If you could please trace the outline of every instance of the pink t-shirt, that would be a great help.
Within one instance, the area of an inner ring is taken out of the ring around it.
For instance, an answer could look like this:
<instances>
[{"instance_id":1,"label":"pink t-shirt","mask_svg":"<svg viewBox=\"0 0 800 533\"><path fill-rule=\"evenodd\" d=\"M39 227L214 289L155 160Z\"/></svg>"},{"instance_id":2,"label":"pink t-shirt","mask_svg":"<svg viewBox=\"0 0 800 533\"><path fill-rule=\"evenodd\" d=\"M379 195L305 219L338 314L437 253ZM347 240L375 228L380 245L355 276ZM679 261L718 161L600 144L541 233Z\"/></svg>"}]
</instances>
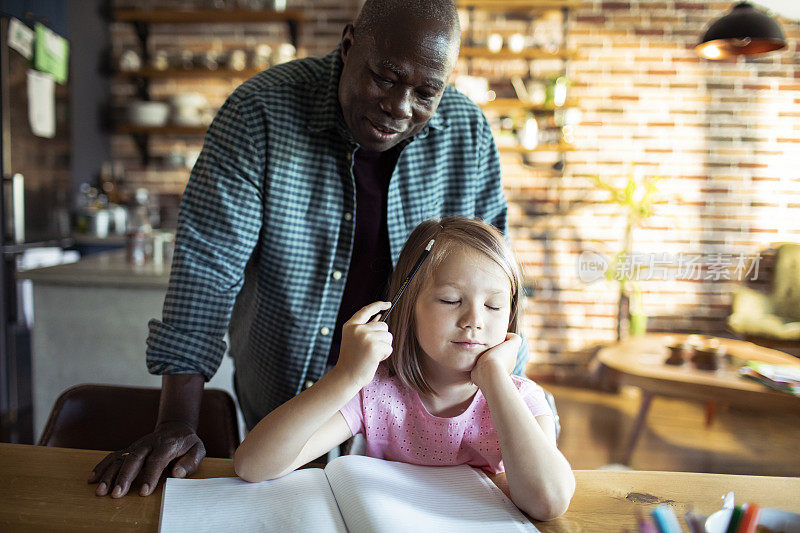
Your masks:
<instances>
[{"instance_id":1,"label":"pink t-shirt","mask_svg":"<svg viewBox=\"0 0 800 533\"><path fill-rule=\"evenodd\" d=\"M404 386L397 376L390 376L385 365L379 365L374 379L340 410L353 434L364 433L366 442L366 455L373 457L421 465L442 466L466 464L495 473L504 471L497 433L492 420L488 403L479 389L468 408L460 415L450 418L442 418L430 414L423 404L416 390ZM541 387L526 378L511 376L516 388L534 416L552 414Z\"/></svg>"}]
</instances>

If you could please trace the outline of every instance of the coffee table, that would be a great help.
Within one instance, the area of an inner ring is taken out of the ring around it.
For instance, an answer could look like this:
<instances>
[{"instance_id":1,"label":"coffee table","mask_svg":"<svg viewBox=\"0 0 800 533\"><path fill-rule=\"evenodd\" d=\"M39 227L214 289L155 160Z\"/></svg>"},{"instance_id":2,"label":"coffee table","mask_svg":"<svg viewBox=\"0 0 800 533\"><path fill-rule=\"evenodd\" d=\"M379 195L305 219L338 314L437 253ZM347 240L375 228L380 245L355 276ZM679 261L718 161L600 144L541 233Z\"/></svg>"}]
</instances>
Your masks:
<instances>
[{"instance_id":1,"label":"coffee table","mask_svg":"<svg viewBox=\"0 0 800 533\"><path fill-rule=\"evenodd\" d=\"M772 364L800 366L798 359L782 352L739 340L702 336L705 341L714 340L732 356L732 363L722 363L717 371L698 370L688 362L681 366L663 364L669 355L667 345L686 342L687 334L647 334L630 338L603 348L597 353L601 363L615 372L621 384L637 386L642 390L641 403L621 463L628 465L645 423L649 408L654 396L659 395L703 402L720 402L760 409L800 412L800 397L773 390L756 382L739 377L738 370L744 360L755 360Z\"/></svg>"}]
</instances>

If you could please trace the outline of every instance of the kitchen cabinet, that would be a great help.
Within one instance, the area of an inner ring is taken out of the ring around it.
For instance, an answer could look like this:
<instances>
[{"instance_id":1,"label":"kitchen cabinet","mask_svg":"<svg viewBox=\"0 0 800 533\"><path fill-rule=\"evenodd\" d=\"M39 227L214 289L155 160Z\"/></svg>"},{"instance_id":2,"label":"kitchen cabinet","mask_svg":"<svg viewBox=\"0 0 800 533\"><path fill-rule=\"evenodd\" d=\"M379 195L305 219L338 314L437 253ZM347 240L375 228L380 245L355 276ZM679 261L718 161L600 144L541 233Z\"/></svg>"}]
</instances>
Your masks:
<instances>
[{"instance_id":1,"label":"kitchen cabinet","mask_svg":"<svg viewBox=\"0 0 800 533\"><path fill-rule=\"evenodd\" d=\"M32 374L34 442L39 437L52 407L59 394L68 388L81 383L100 383L120 385L160 387L162 377L149 374L145 362L146 339L148 334L148 321L152 318L160 318L169 279L169 265L132 265L126 259L124 250L94 254L75 263L25 271L18 274L18 278L32 280L33 288ZM218 371L206 386L224 389L234 397L232 358L226 355Z\"/></svg>"}]
</instances>

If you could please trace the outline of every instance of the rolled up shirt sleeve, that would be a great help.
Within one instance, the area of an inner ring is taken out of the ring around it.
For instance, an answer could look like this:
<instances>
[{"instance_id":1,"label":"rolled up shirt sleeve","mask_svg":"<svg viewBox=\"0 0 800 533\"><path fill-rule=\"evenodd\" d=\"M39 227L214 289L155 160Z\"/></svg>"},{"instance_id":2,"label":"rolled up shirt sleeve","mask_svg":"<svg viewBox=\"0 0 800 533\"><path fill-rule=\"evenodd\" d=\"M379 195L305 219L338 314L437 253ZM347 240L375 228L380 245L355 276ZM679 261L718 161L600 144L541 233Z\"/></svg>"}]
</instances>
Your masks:
<instances>
[{"instance_id":1,"label":"rolled up shirt sleeve","mask_svg":"<svg viewBox=\"0 0 800 533\"><path fill-rule=\"evenodd\" d=\"M254 113L244 113L235 92L223 105L206 134L202 152L193 170L181 201L174 257L161 320L154 319L149 322L149 335L147 341L147 368L151 374L173 374L200 373L209 381L218 368L226 349L224 339L229 323L234 301L243 283L244 268L256 245L261 227L262 213L263 175L266 131L262 120Z\"/></svg>"}]
</instances>

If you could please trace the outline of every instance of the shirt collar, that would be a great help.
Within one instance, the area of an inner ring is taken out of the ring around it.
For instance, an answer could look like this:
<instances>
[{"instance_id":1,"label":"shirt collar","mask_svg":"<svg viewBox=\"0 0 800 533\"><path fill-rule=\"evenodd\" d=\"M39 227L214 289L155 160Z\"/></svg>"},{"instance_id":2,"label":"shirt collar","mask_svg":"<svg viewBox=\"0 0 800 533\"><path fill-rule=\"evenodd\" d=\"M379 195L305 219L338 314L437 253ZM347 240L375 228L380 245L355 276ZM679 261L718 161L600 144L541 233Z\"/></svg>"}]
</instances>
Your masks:
<instances>
[{"instance_id":1,"label":"shirt collar","mask_svg":"<svg viewBox=\"0 0 800 533\"><path fill-rule=\"evenodd\" d=\"M339 81L342 73L343 63L341 56L341 44L339 44L333 52L329 53L326 57L330 65L327 83L320 85L317 90L316 102L309 117L308 126L312 131L319 131L337 129L348 141L355 142L346 126L338 97ZM430 129L444 129L449 126L448 121L437 110L415 138L426 138Z\"/></svg>"}]
</instances>

